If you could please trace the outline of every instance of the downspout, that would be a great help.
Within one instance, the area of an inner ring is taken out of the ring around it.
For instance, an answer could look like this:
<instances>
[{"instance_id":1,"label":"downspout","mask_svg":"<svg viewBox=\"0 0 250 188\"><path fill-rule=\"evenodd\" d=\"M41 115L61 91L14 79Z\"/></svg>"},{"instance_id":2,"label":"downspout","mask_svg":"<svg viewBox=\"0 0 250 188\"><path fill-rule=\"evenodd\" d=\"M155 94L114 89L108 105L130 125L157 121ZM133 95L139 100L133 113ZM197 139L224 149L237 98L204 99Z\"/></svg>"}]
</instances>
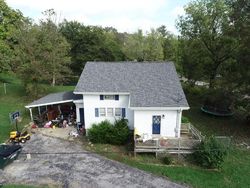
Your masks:
<instances>
[{"instance_id":1,"label":"downspout","mask_svg":"<svg viewBox=\"0 0 250 188\"><path fill-rule=\"evenodd\" d=\"M180 109L181 110L177 110L176 123L175 133L175 137L180 138L180 134L181 124L181 118L182 110Z\"/></svg>"}]
</instances>

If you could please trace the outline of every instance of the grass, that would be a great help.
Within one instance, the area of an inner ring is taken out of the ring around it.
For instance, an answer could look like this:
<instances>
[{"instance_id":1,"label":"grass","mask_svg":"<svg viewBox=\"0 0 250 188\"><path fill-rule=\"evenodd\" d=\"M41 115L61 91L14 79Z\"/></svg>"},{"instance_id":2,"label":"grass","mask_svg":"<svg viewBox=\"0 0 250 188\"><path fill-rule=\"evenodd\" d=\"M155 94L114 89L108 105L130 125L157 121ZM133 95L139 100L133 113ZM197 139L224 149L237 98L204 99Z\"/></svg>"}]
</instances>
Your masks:
<instances>
[{"instance_id":1,"label":"grass","mask_svg":"<svg viewBox=\"0 0 250 188\"><path fill-rule=\"evenodd\" d=\"M21 185L5 185L1 186L0 184L0 188L42 188L40 187L35 186Z\"/></svg>"},{"instance_id":2,"label":"grass","mask_svg":"<svg viewBox=\"0 0 250 188\"><path fill-rule=\"evenodd\" d=\"M20 129L29 122L29 111L23 107L34 100L26 96L24 87L20 80L15 77L15 75L12 75L0 74L0 80L4 80L6 82L7 94L4 93L4 90L3 83L0 83L0 128L0 143L4 142L9 137L9 133L11 130L15 130L15 125L10 123L9 114L10 113L19 110L21 113L22 118L22 122L17 125ZM56 86L54 87L48 86L48 90L47 93L65 91L74 89L74 86Z\"/></svg>"},{"instance_id":3,"label":"grass","mask_svg":"<svg viewBox=\"0 0 250 188\"><path fill-rule=\"evenodd\" d=\"M123 146L113 146L106 144L97 144L91 145L85 142L85 147L90 150L105 156L111 159L116 160L131 166L159 175L167 177L174 181L186 184L196 188L223 187L249 187L250 183L250 162L250 151L248 150L237 148L233 148L226 158L223 168L217 171L213 170L208 170L192 165L185 161L175 161L174 165L167 166L162 163L161 159L157 159L151 154L138 154L135 159L128 151L128 148ZM201 101L200 97L188 96L188 100L192 109L183 113L188 117L194 125L207 135L215 134L216 135L225 135L234 136L235 139L242 141L246 141L250 135L249 132L250 129L246 127L243 121L234 117L230 118L218 118L204 114L200 111ZM19 109L23 116L22 126L29 122L29 112L23 107L33 100L25 96L25 91L21 82L12 75L0 75L1 76L10 83L7 84L7 95L4 94L3 88L3 84L0 85L0 143L9 137L9 131L15 127L9 123L9 113ZM56 92L69 90L73 90L74 86L57 86L55 87L49 87L48 92ZM4 185L5 188L26 187L30 186L8 185Z\"/></svg>"},{"instance_id":4,"label":"grass","mask_svg":"<svg viewBox=\"0 0 250 188\"><path fill-rule=\"evenodd\" d=\"M167 166L163 164L161 159L156 159L154 155L144 154L138 154L136 158L132 157L132 155L127 152L126 147L118 146L113 146L105 144L96 144L92 146L86 145L87 149L98 153L107 157L108 158L119 161L126 164L154 174L167 177L174 181L188 185L197 188L205 188L216 187L225 188L229 187L233 188L242 187L249 187L250 183L250 151L246 149L233 146L226 158L222 169L218 170L207 170L189 163L190 162L184 160L178 161L175 160L174 165ZM246 125L244 121L235 116L228 118L221 118L208 115L201 112L200 108L202 105L202 96L198 95L187 95L191 109L187 111L184 111L184 115L205 135L210 135L233 136L234 142L249 142L250 128Z\"/></svg>"},{"instance_id":5,"label":"grass","mask_svg":"<svg viewBox=\"0 0 250 188\"><path fill-rule=\"evenodd\" d=\"M205 135L227 136L232 136L234 141L238 143L242 142L246 142L250 144L250 128L243 119L242 120L239 116L235 115L231 117L217 117L212 115L206 114L200 110L202 103L204 99L203 99L202 95L199 94L193 95L188 94L187 96L189 104L191 108L187 111L183 111L183 115L187 117L195 126L197 128Z\"/></svg>"},{"instance_id":6,"label":"grass","mask_svg":"<svg viewBox=\"0 0 250 188\"><path fill-rule=\"evenodd\" d=\"M175 159L172 165L164 165L161 158L156 159L153 154L137 154L136 158L132 156L132 152L130 154L125 146L115 146L107 144L95 144L91 145L85 142L85 148L89 150L104 156L110 159L118 161L139 169L150 172L157 175L164 176L176 182L197 188L209 188L215 187L226 188L230 187L233 188L242 187L240 188L248 187L250 184L249 172L250 168L250 151L246 150L247 149L234 148L230 151L226 158L222 169L218 170L208 170L194 165L183 159L179 160Z\"/></svg>"}]
</instances>

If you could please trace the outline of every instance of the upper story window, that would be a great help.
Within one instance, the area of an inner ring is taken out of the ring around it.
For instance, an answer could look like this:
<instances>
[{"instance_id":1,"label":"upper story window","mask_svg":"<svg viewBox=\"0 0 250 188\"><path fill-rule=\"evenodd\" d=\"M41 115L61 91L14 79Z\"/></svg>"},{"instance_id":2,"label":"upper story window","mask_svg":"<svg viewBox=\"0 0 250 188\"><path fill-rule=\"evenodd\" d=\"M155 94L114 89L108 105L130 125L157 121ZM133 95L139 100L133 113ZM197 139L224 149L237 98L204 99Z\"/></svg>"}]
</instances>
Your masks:
<instances>
[{"instance_id":1,"label":"upper story window","mask_svg":"<svg viewBox=\"0 0 250 188\"><path fill-rule=\"evenodd\" d=\"M100 100L119 100L119 95L100 95Z\"/></svg>"},{"instance_id":2,"label":"upper story window","mask_svg":"<svg viewBox=\"0 0 250 188\"><path fill-rule=\"evenodd\" d=\"M115 95L104 95L104 100L115 100Z\"/></svg>"}]
</instances>

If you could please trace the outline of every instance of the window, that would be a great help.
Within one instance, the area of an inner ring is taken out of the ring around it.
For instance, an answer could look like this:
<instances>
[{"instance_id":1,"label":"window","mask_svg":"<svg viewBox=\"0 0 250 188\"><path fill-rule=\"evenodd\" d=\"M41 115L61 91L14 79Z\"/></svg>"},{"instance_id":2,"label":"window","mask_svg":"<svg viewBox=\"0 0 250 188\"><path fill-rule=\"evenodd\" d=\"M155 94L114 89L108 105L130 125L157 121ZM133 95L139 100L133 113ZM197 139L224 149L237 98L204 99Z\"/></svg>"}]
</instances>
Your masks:
<instances>
[{"instance_id":1,"label":"window","mask_svg":"<svg viewBox=\"0 0 250 188\"><path fill-rule=\"evenodd\" d=\"M122 114L122 108L115 108L115 116L120 117Z\"/></svg>"},{"instance_id":2,"label":"window","mask_svg":"<svg viewBox=\"0 0 250 188\"><path fill-rule=\"evenodd\" d=\"M119 95L100 95L100 100L115 100L119 101Z\"/></svg>"},{"instance_id":3,"label":"window","mask_svg":"<svg viewBox=\"0 0 250 188\"><path fill-rule=\"evenodd\" d=\"M106 112L105 108L99 108L99 116L106 116Z\"/></svg>"},{"instance_id":4,"label":"window","mask_svg":"<svg viewBox=\"0 0 250 188\"><path fill-rule=\"evenodd\" d=\"M107 116L113 116L113 108L107 108Z\"/></svg>"},{"instance_id":5,"label":"window","mask_svg":"<svg viewBox=\"0 0 250 188\"><path fill-rule=\"evenodd\" d=\"M115 95L104 95L104 100L115 100Z\"/></svg>"}]
</instances>

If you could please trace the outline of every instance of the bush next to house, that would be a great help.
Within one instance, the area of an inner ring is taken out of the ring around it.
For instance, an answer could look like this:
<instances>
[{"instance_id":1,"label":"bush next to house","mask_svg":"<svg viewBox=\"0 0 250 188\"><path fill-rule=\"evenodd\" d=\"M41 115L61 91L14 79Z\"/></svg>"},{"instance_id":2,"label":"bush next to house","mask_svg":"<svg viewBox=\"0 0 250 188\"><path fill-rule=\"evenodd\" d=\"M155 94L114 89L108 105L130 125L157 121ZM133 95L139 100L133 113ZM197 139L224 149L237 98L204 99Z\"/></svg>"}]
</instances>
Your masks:
<instances>
[{"instance_id":1,"label":"bush next to house","mask_svg":"<svg viewBox=\"0 0 250 188\"><path fill-rule=\"evenodd\" d=\"M123 118L122 119L116 120L113 127L113 133L111 137L110 144L121 145L121 144L125 144L128 140L130 132L129 128L128 127L128 120Z\"/></svg>"},{"instance_id":2,"label":"bush next to house","mask_svg":"<svg viewBox=\"0 0 250 188\"><path fill-rule=\"evenodd\" d=\"M203 167L211 169L218 168L222 167L223 162L227 153L226 148L219 142L215 139L216 138L212 136L207 138L206 138L198 145L194 148L195 150L195 151L192 155L195 162L199 165Z\"/></svg>"},{"instance_id":3,"label":"bush next to house","mask_svg":"<svg viewBox=\"0 0 250 188\"><path fill-rule=\"evenodd\" d=\"M167 165L169 165L173 162L173 158L169 155L167 155L163 157L162 162Z\"/></svg>"},{"instance_id":4,"label":"bush next to house","mask_svg":"<svg viewBox=\"0 0 250 188\"><path fill-rule=\"evenodd\" d=\"M130 132L128 126L128 120L126 119L115 120L115 122L113 126L109 121L105 120L98 124L93 124L91 128L88 131L88 138L91 142L96 143L100 143L107 144L105 143L117 145L125 144L128 140Z\"/></svg>"},{"instance_id":5,"label":"bush next to house","mask_svg":"<svg viewBox=\"0 0 250 188\"><path fill-rule=\"evenodd\" d=\"M88 133L88 137L91 142L96 143L108 143L110 142L110 138L112 133L113 126L109 121L105 120L98 124L93 124L91 128L89 129L87 133Z\"/></svg>"},{"instance_id":6,"label":"bush next to house","mask_svg":"<svg viewBox=\"0 0 250 188\"><path fill-rule=\"evenodd\" d=\"M190 123L189 119L187 117L183 116L182 115L181 122L182 123Z\"/></svg>"}]
</instances>

